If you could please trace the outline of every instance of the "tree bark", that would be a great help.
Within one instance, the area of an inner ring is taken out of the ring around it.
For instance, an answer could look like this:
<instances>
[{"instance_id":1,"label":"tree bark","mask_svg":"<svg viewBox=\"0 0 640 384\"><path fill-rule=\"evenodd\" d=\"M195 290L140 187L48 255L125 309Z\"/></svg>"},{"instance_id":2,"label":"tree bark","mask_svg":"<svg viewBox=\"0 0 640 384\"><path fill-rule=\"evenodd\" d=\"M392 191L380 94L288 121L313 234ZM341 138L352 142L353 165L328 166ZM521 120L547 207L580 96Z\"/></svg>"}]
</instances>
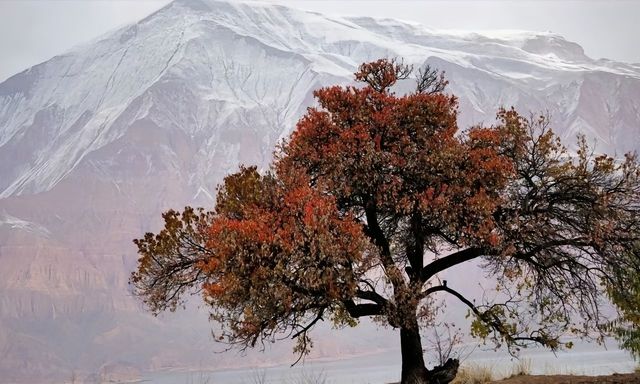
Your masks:
<instances>
[{"instance_id":1,"label":"tree bark","mask_svg":"<svg viewBox=\"0 0 640 384\"><path fill-rule=\"evenodd\" d=\"M402 370L401 377L401 384L446 384L451 382L455 377L458 371L459 363L457 359L448 359L443 365L434 367L432 370L428 370L425 365L419 329L417 322L412 322L409 327L400 329L401 341Z\"/></svg>"},{"instance_id":2,"label":"tree bark","mask_svg":"<svg viewBox=\"0 0 640 384\"><path fill-rule=\"evenodd\" d=\"M415 327L400 328L402 365L401 384L428 384L427 371L425 366L421 341L418 326L416 321Z\"/></svg>"}]
</instances>

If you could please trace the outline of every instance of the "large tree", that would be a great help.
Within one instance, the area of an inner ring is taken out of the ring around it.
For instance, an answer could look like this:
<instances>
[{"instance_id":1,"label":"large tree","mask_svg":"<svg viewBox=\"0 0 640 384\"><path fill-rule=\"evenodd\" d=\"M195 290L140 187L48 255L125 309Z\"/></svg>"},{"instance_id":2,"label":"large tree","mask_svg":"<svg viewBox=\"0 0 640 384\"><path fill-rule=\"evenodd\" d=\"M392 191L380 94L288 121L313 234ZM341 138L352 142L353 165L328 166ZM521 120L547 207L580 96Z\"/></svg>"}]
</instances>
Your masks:
<instances>
[{"instance_id":1,"label":"large tree","mask_svg":"<svg viewBox=\"0 0 640 384\"><path fill-rule=\"evenodd\" d=\"M278 148L270 171L260 172L254 167L245 167L223 179L213 211L188 208L164 213L165 227L157 234L148 233L136 241L141 259L131 279L136 291L154 312L177 308L187 292L200 291L211 310L211 318L221 325L217 339L245 348L286 335L297 339L296 350L302 357L311 347L309 332L320 319L331 319L337 326L356 325L359 318L370 316L399 330L402 358L402 383L447 383L458 368L456 360L431 370L425 367L420 330L434 325L444 296L466 306L472 319L471 334L515 350L536 342L555 350L567 345L560 336L601 334L606 328L601 308L607 293L622 310L615 328L633 332L637 323L638 281L640 226L640 167L632 154L619 160L603 155L595 156L582 139L575 154L567 151L549 128L546 117L523 118L515 110L499 110L496 125L458 130L456 97L445 93L445 78L430 68L419 72L415 92L397 96L392 89L399 80L407 81L412 69L398 61L385 59L362 65L354 77L361 85L327 87L314 92L319 106L308 109L288 141ZM482 268L499 291L476 301L454 284L441 280L442 272L466 262ZM634 284L635 289L621 289L621 284Z\"/></svg>"}]
</instances>

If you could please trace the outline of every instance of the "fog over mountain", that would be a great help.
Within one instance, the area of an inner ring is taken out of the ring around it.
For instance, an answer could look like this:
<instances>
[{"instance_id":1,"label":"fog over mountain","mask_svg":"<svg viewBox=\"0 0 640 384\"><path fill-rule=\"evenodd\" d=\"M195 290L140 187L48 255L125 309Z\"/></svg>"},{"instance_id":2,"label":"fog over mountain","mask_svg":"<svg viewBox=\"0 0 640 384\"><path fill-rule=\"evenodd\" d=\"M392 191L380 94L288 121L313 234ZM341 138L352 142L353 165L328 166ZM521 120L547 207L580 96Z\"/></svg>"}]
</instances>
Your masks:
<instances>
[{"instance_id":1,"label":"fog over mountain","mask_svg":"<svg viewBox=\"0 0 640 384\"><path fill-rule=\"evenodd\" d=\"M600 150L618 154L640 148L640 65L589 59L578 44L553 33L506 31L482 34L433 30L421 25L386 19L332 17L273 5L205 0L177 0L136 24L128 26L29 69L0 83L0 374L1 380L31 382L68 378L73 370L83 375L176 367L223 367L292 360L289 345L275 346L269 354L251 354L246 358L212 353L222 347L212 345L205 310L152 318L131 295L126 281L137 260L132 239L160 226L160 211L190 205L212 206L216 183L242 163L267 167L275 145L292 131L298 119L313 102L312 91L324 85L349 84L358 64L382 57L400 57L419 68L427 63L447 72L451 92L460 97L460 128L479 123L492 124L498 106L513 106L525 113L549 111L555 129L568 144L582 131ZM316 356L353 354L397 345L392 333L354 331L342 337L316 340ZM398 93L415 86L408 79L399 85Z\"/></svg>"}]
</instances>

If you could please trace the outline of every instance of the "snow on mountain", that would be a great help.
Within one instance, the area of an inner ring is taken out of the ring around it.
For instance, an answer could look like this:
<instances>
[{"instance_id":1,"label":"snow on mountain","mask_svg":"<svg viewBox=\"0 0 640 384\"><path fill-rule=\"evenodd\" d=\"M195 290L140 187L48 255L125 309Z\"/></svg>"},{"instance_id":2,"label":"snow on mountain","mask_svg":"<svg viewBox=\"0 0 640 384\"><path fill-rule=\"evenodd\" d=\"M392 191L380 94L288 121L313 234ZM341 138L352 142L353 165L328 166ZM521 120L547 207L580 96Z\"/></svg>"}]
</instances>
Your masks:
<instances>
[{"instance_id":1,"label":"snow on mountain","mask_svg":"<svg viewBox=\"0 0 640 384\"><path fill-rule=\"evenodd\" d=\"M581 131L597 144L598 150L619 153L640 148L640 66L588 58L579 45L551 32L501 31L489 32L437 31L415 23L362 17L342 18L254 2L232 2L208 0L177 0L136 24L122 28L14 76L0 84L0 258L3 262L0 296L0 374L13 379L64 374L74 369L97 372L104 364L122 362L144 368L184 366L211 349L205 325L184 326L192 320L150 320L128 293L127 278L136 261L131 239L157 227L160 211L189 204L211 205L217 182L241 163L267 166L274 146L291 132L298 119L313 102L312 91L320 86L349 83L358 64L382 57L401 57L418 67L428 63L447 72L451 91L460 97L460 126L492 122L498 106L514 106L525 113L549 111L556 130L569 142ZM83 336L71 344L75 327ZM400 92L413 86L408 80L399 86ZM136 348L127 351L128 340L136 340ZM320 345L319 350L336 350L330 345ZM162 349L170 339L171 351Z\"/></svg>"},{"instance_id":2,"label":"snow on mountain","mask_svg":"<svg viewBox=\"0 0 640 384\"><path fill-rule=\"evenodd\" d=\"M29 147L22 159L4 162L0 197L46 191L52 188L90 154L124 136L134 123L163 114L161 125L173 125L188 136L215 136L216 127L242 126L248 119L260 117L268 127L249 129L260 137L251 137L264 150L250 159L225 159L232 165L238 160L257 160L265 162L275 141L290 128L301 112L300 106L309 103L309 90L328 82L347 81L357 63L380 56L399 56L419 65L428 60L442 61L455 85L452 90L467 97L483 117L493 115L496 103L508 104L522 97L535 99L535 104L522 107L547 109L561 102L571 103L582 95L582 87L592 79L607 82L607 75L635 85L640 77L638 68L620 64L596 62L585 56L582 47L555 34L514 31L484 33L440 32L404 22L366 18L339 19L273 5L208 1L177 1L137 24L122 29L94 43L57 57L9 79L0 87L1 145L8 154L12 148ZM194 176L193 183L208 181L211 157L219 151L212 139L200 145L196 161L199 174ZM459 82L457 72L468 72L499 85L499 90L476 89L482 80ZM585 129L592 130L608 149L617 148L610 133L585 121ZM164 103L177 101L189 106L188 110L154 111ZM609 114L615 114L611 107L619 96L611 86L606 99ZM576 112L568 105L557 112L564 114ZM174 93L175 101L166 93ZM476 104L492 107L487 110ZM557 122L565 122L561 115Z\"/></svg>"}]
</instances>

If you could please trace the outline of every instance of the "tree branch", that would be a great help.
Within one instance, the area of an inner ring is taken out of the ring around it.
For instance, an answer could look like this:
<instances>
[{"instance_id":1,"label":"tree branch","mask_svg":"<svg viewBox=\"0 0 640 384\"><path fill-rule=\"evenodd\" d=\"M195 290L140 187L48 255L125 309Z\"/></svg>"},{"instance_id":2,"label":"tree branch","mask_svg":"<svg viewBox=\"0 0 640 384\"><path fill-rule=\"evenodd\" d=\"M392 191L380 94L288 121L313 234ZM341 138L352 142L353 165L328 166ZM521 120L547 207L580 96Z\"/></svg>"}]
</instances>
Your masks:
<instances>
[{"instance_id":1,"label":"tree branch","mask_svg":"<svg viewBox=\"0 0 640 384\"><path fill-rule=\"evenodd\" d=\"M483 248L470 248L454 253L436 260L430 263L423 268L422 269L420 277L422 282L425 282L438 273L454 266L481 256L486 252Z\"/></svg>"},{"instance_id":2,"label":"tree branch","mask_svg":"<svg viewBox=\"0 0 640 384\"><path fill-rule=\"evenodd\" d=\"M316 317L308 324L302 328L302 329L291 336L292 339L294 339L301 335L305 333L312 327L320 320L323 320L323 316L325 308L321 308L318 312Z\"/></svg>"},{"instance_id":3,"label":"tree branch","mask_svg":"<svg viewBox=\"0 0 640 384\"><path fill-rule=\"evenodd\" d=\"M470 309L480 320L488 325L496 332L503 337L505 341L510 344L518 345L518 342L528 341L538 343L544 346L550 346L554 349L550 342L549 338L544 336L538 331L532 331L529 335L521 336L517 336L513 333L508 331L501 319L490 313L490 311L482 312L479 310L477 306L457 291L445 285L431 287L423 292L423 298L435 292L444 291L456 297Z\"/></svg>"},{"instance_id":4,"label":"tree branch","mask_svg":"<svg viewBox=\"0 0 640 384\"><path fill-rule=\"evenodd\" d=\"M381 227L378 221L378 214L375 200L371 197L365 198L364 206L367 223L365 227L365 234L371 238L376 246L380 247L380 252L381 262L394 288L394 291L397 292L399 288L405 285L405 282L402 277L400 271L394 261L391 252L391 247L389 241Z\"/></svg>"},{"instance_id":5,"label":"tree branch","mask_svg":"<svg viewBox=\"0 0 640 384\"><path fill-rule=\"evenodd\" d=\"M375 303L381 306L384 306L388 304L388 300L376 292L374 291L366 291L358 289L355 296L361 299L373 301Z\"/></svg>"},{"instance_id":6,"label":"tree branch","mask_svg":"<svg viewBox=\"0 0 640 384\"><path fill-rule=\"evenodd\" d=\"M392 263L391 257L390 244L378 222L377 210L374 200L368 199L365 206L365 213L367 222L366 229L366 233L381 250L384 259L383 262L388 261Z\"/></svg>"},{"instance_id":7,"label":"tree branch","mask_svg":"<svg viewBox=\"0 0 640 384\"><path fill-rule=\"evenodd\" d=\"M422 296L424 297L428 296L433 293L441 291L447 292L456 297L471 309L476 315L480 316L481 314L475 305L461 294L447 286L443 285L438 286L434 286L430 288L423 292Z\"/></svg>"},{"instance_id":8,"label":"tree branch","mask_svg":"<svg viewBox=\"0 0 640 384\"><path fill-rule=\"evenodd\" d=\"M358 318L368 316L372 316L379 315L383 313L383 306L377 304L367 303L361 304L357 304L352 300L344 300L343 303L346 309L350 316L354 318Z\"/></svg>"},{"instance_id":9,"label":"tree branch","mask_svg":"<svg viewBox=\"0 0 640 384\"><path fill-rule=\"evenodd\" d=\"M592 241L585 237L580 237L576 238L562 238L551 240L545 243L537 245L537 246L527 252L515 254L514 257L521 260L527 260L535 256L542 251L546 250L550 248L564 246L571 246L575 247L588 246L592 244Z\"/></svg>"},{"instance_id":10,"label":"tree branch","mask_svg":"<svg viewBox=\"0 0 640 384\"><path fill-rule=\"evenodd\" d=\"M412 283L420 280L420 270L422 269L424 261L424 252L425 234L422 227L422 216L417 209L411 216L410 221L410 232L411 230L413 244L408 245L408 250L407 255L411 268L406 270Z\"/></svg>"}]
</instances>

